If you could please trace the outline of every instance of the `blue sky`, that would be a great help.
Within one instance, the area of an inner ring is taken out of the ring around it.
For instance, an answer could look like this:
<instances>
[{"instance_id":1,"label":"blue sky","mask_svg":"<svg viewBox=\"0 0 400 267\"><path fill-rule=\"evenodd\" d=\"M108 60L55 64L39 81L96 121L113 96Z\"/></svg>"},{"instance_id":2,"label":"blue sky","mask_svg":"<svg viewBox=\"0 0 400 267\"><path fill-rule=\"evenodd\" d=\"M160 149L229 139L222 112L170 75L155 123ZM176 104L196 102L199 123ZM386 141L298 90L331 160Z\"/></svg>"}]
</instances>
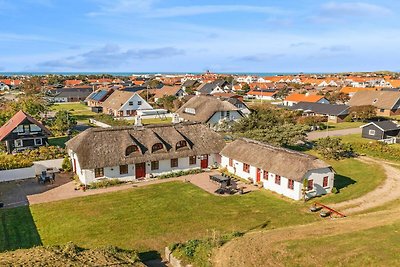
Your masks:
<instances>
[{"instance_id":1,"label":"blue sky","mask_svg":"<svg viewBox=\"0 0 400 267\"><path fill-rule=\"evenodd\" d=\"M150 72L199 72L207 70L218 72L328 72L350 71L400 70L400 17L396 12L400 7L400 1L394 0L366 1L281 0L271 1L233 1L123 0L0 0L0 71L39 71Z\"/></svg>"}]
</instances>

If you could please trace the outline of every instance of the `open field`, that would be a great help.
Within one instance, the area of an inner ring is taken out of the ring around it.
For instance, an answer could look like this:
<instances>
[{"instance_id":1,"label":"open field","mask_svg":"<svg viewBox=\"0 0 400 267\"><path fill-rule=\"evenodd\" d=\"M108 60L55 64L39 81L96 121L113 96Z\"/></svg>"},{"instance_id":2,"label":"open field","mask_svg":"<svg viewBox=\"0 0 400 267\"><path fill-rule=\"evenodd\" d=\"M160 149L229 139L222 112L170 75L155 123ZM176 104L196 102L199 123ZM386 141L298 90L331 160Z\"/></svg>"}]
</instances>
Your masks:
<instances>
[{"instance_id":1,"label":"open field","mask_svg":"<svg viewBox=\"0 0 400 267\"><path fill-rule=\"evenodd\" d=\"M88 123L88 119L93 117L98 114L91 111L90 107L87 106L81 103L56 103L51 106L52 111L66 110L70 111L72 115L76 118L78 122L84 123Z\"/></svg>"},{"instance_id":2,"label":"open field","mask_svg":"<svg viewBox=\"0 0 400 267\"><path fill-rule=\"evenodd\" d=\"M212 195L193 185L179 182L172 182L124 191L31 206L31 211L43 244L48 245L64 244L71 241L80 246L91 248L112 245L127 249L137 249L141 251L154 250L161 250L170 243L210 235L212 230L227 232L260 227L272 228L315 221L315 216L303 212L304 206L300 203L280 199L268 192L263 190L240 196L222 197Z\"/></svg>"},{"instance_id":3,"label":"open field","mask_svg":"<svg viewBox=\"0 0 400 267\"><path fill-rule=\"evenodd\" d=\"M162 119L158 118L146 119L142 119L142 123L143 125L154 124L167 124L172 122L172 118L168 117L169 118Z\"/></svg>"},{"instance_id":4,"label":"open field","mask_svg":"<svg viewBox=\"0 0 400 267\"><path fill-rule=\"evenodd\" d=\"M155 252L160 254L164 247L172 243L185 241L190 239L210 237L214 233L228 233L258 229L272 229L315 222L321 219L317 216L306 211L310 204L292 201L265 190L255 191L248 194L223 197L212 195L191 184L178 182L170 182L162 184L154 185L122 191L78 198L62 201L35 205L13 209L0 210L0 228L4 235L0 235L0 251L31 247L37 245L62 245L71 241L84 248L96 248L110 245L130 250L136 249L143 253ZM340 194L323 197L316 200L326 203L334 203L354 198L374 189L384 179L377 166L366 164L353 159L331 163L340 174L337 183L342 185Z\"/></svg>"},{"instance_id":5,"label":"open field","mask_svg":"<svg viewBox=\"0 0 400 267\"><path fill-rule=\"evenodd\" d=\"M367 123L359 122L349 122L333 123L329 122L328 125L329 129L328 130L340 130L347 129L358 128ZM318 130L322 132L324 131L327 131L326 129L324 130Z\"/></svg>"},{"instance_id":6,"label":"open field","mask_svg":"<svg viewBox=\"0 0 400 267\"><path fill-rule=\"evenodd\" d=\"M64 148L65 146L65 144L68 140L68 136L61 136L57 137L51 137L48 139L49 143L49 145L54 146L58 146Z\"/></svg>"}]
</instances>

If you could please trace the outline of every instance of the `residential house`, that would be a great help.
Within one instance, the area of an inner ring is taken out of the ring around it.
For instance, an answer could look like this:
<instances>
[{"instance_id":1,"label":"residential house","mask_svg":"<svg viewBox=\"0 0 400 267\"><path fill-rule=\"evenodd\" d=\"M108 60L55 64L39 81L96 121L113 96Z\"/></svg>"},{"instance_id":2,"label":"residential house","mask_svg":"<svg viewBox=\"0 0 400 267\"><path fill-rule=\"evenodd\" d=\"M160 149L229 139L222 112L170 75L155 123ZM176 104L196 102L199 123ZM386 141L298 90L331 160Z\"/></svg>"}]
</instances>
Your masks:
<instances>
[{"instance_id":1,"label":"residential house","mask_svg":"<svg viewBox=\"0 0 400 267\"><path fill-rule=\"evenodd\" d=\"M0 91L6 91L10 90L10 86L4 83L0 82Z\"/></svg>"},{"instance_id":2,"label":"residential house","mask_svg":"<svg viewBox=\"0 0 400 267\"><path fill-rule=\"evenodd\" d=\"M166 85L159 89L152 90L152 94L154 94L154 101L159 101L157 100L166 96L174 96L180 98L187 94L185 92L181 87L182 86L168 86Z\"/></svg>"},{"instance_id":3,"label":"residential house","mask_svg":"<svg viewBox=\"0 0 400 267\"><path fill-rule=\"evenodd\" d=\"M304 116L322 116L327 117L328 122L338 123L343 122L345 118L349 115L349 111L350 107L346 105L332 104L313 103L309 102L301 102L287 107L288 109L302 111Z\"/></svg>"},{"instance_id":4,"label":"residential house","mask_svg":"<svg viewBox=\"0 0 400 267\"><path fill-rule=\"evenodd\" d=\"M188 90L192 90L199 86L200 83L199 82L196 78L196 80L190 79L188 79L184 81L181 87L185 92Z\"/></svg>"},{"instance_id":5,"label":"residential house","mask_svg":"<svg viewBox=\"0 0 400 267\"><path fill-rule=\"evenodd\" d=\"M376 112L378 116L391 116L400 114L400 92L386 91L358 91L350 100L348 105L352 107L357 106L366 106L371 105L377 108Z\"/></svg>"},{"instance_id":6,"label":"residential house","mask_svg":"<svg viewBox=\"0 0 400 267\"><path fill-rule=\"evenodd\" d=\"M194 96L181 107L176 111L180 118L186 121L199 122L208 124L211 127L218 127L218 123L219 124L225 121L231 122L232 121L236 121L242 118L243 114L238 107L237 107L225 100L222 100L213 96L204 96L200 95L198 96Z\"/></svg>"},{"instance_id":7,"label":"residential house","mask_svg":"<svg viewBox=\"0 0 400 267\"><path fill-rule=\"evenodd\" d=\"M295 200L303 199L303 194L308 198L330 193L334 185L334 171L331 166L316 157L295 151L263 143L248 139L238 139L226 145L221 152L221 167L225 167L230 172L244 179L251 181L255 184L262 184L264 188L285 196ZM306 188L303 187L306 183Z\"/></svg>"},{"instance_id":8,"label":"residential house","mask_svg":"<svg viewBox=\"0 0 400 267\"><path fill-rule=\"evenodd\" d=\"M276 99L277 92L274 90L251 90L246 94L248 98L271 101Z\"/></svg>"},{"instance_id":9,"label":"residential house","mask_svg":"<svg viewBox=\"0 0 400 267\"><path fill-rule=\"evenodd\" d=\"M113 90L104 89L100 89L96 91L91 93L85 100L85 101L89 107L101 107L102 103L115 91Z\"/></svg>"},{"instance_id":10,"label":"residential house","mask_svg":"<svg viewBox=\"0 0 400 267\"><path fill-rule=\"evenodd\" d=\"M124 91L114 91L102 104L103 109L103 113L111 115L115 117L126 117L135 116L138 110L151 110L154 108L149 104L138 94L134 92Z\"/></svg>"},{"instance_id":11,"label":"residential house","mask_svg":"<svg viewBox=\"0 0 400 267\"><path fill-rule=\"evenodd\" d=\"M390 143L395 143L400 142L400 126L397 124L391 121L375 121L364 125L359 128L362 128L362 137L365 138L369 139L382 141Z\"/></svg>"},{"instance_id":12,"label":"residential house","mask_svg":"<svg viewBox=\"0 0 400 267\"><path fill-rule=\"evenodd\" d=\"M348 87L344 87L339 91L342 93L347 94L351 97L355 95L354 94L360 91L380 91L381 89L373 87L368 87L370 88L364 87L350 87L346 86Z\"/></svg>"},{"instance_id":13,"label":"residential house","mask_svg":"<svg viewBox=\"0 0 400 267\"><path fill-rule=\"evenodd\" d=\"M48 91L47 96L48 101L54 103L76 102L84 101L93 91L91 87L81 87L77 88L73 87L75 88L56 88L58 89Z\"/></svg>"},{"instance_id":14,"label":"residential house","mask_svg":"<svg viewBox=\"0 0 400 267\"><path fill-rule=\"evenodd\" d=\"M329 102L324 96L318 95L303 94L293 93L285 98L283 103L284 103L285 106L291 106L300 102L307 102L318 103L329 104Z\"/></svg>"},{"instance_id":15,"label":"residential house","mask_svg":"<svg viewBox=\"0 0 400 267\"><path fill-rule=\"evenodd\" d=\"M48 145L48 137L52 135L50 131L42 124L29 115L22 111L19 111L7 122L0 128L0 142L5 142L7 153L13 153L22 151L28 149L36 148L41 146Z\"/></svg>"},{"instance_id":16,"label":"residential house","mask_svg":"<svg viewBox=\"0 0 400 267\"><path fill-rule=\"evenodd\" d=\"M173 172L197 169L205 169L210 166L218 164L220 160L219 153L225 145L223 138L205 125L193 123L180 123L167 125L134 126L107 128L90 128L68 141L66 145L68 154L72 161L73 170L78 176L81 182L86 185L104 179L138 180L147 177L153 177Z\"/></svg>"},{"instance_id":17,"label":"residential house","mask_svg":"<svg viewBox=\"0 0 400 267\"><path fill-rule=\"evenodd\" d=\"M64 81L64 85L67 87L71 87L78 86L83 84L83 81L81 80L74 79L72 80L66 80Z\"/></svg>"},{"instance_id":18,"label":"residential house","mask_svg":"<svg viewBox=\"0 0 400 267\"><path fill-rule=\"evenodd\" d=\"M213 83L204 83L199 86L196 91L196 95L211 95L217 93L224 93L225 91L225 89L224 89L217 84Z\"/></svg>"}]
</instances>

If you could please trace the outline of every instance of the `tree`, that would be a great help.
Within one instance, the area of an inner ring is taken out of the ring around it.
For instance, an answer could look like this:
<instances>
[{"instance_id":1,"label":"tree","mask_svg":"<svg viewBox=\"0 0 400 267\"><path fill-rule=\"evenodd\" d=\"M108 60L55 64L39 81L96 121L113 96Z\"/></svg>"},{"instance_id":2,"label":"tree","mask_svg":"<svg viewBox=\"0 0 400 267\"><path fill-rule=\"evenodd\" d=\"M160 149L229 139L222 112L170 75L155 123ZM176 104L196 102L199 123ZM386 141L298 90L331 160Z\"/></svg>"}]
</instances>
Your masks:
<instances>
[{"instance_id":1,"label":"tree","mask_svg":"<svg viewBox=\"0 0 400 267\"><path fill-rule=\"evenodd\" d=\"M22 91L27 95L33 95L41 92L42 85L40 76L34 76L29 79L24 80L24 81L21 87Z\"/></svg>"},{"instance_id":2,"label":"tree","mask_svg":"<svg viewBox=\"0 0 400 267\"><path fill-rule=\"evenodd\" d=\"M55 118L51 125L51 130L55 132L60 135L67 134L69 130L70 130L77 124L76 119L72 116L70 112L66 110L61 110L56 113Z\"/></svg>"},{"instance_id":3,"label":"tree","mask_svg":"<svg viewBox=\"0 0 400 267\"><path fill-rule=\"evenodd\" d=\"M243 91L246 93L250 91L250 86L246 83L244 84L243 85L241 89Z\"/></svg>"},{"instance_id":4,"label":"tree","mask_svg":"<svg viewBox=\"0 0 400 267\"><path fill-rule=\"evenodd\" d=\"M153 88L151 89L157 88L161 85L162 85L161 81L157 80L158 79L155 79L151 80L148 84L149 88Z\"/></svg>"},{"instance_id":5,"label":"tree","mask_svg":"<svg viewBox=\"0 0 400 267\"><path fill-rule=\"evenodd\" d=\"M339 160L345 158L352 157L354 156L354 152L352 146L348 144L343 143L341 138L337 138L325 137L327 138L322 138L317 140L316 143L316 150L326 159L330 159Z\"/></svg>"},{"instance_id":6,"label":"tree","mask_svg":"<svg viewBox=\"0 0 400 267\"><path fill-rule=\"evenodd\" d=\"M376 117L376 109L375 107L370 105L365 105L367 106L355 106L350 108L350 115L349 115L352 119L356 121L360 121L364 122Z\"/></svg>"},{"instance_id":7,"label":"tree","mask_svg":"<svg viewBox=\"0 0 400 267\"><path fill-rule=\"evenodd\" d=\"M284 88L280 90L276 93L276 97L279 99L285 99L289 94L289 90L288 88Z\"/></svg>"},{"instance_id":8,"label":"tree","mask_svg":"<svg viewBox=\"0 0 400 267\"><path fill-rule=\"evenodd\" d=\"M330 94L328 91L325 95L325 97L330 103L334 103L343 104L347 103L350 99L349 95L346 94L341 92L337 92Z\"/></svg>"},{"instance_id":9,"label":"tree","mask_svg":"<svg viewBox=\"0 0 400 267\"><path fill-rule=\"evenodd\" d=\"M62 169L67 172L68 172L72 171L72 167L71 162L68 156L66 156L63 161L62 164Z\"/></svg>"},{"instance_id":10,"label":"tree","mask_svg":"<svg viewBox=\"0 0 400 267\"><path fill-rule=\"evenodd\" d=\"M157 105L162 108L166 109L170 111L174 110L175 106L174 101L178 99L174 96L165 96L163 97L158 99L157 101Z\"/></svg>"}]
</instances>

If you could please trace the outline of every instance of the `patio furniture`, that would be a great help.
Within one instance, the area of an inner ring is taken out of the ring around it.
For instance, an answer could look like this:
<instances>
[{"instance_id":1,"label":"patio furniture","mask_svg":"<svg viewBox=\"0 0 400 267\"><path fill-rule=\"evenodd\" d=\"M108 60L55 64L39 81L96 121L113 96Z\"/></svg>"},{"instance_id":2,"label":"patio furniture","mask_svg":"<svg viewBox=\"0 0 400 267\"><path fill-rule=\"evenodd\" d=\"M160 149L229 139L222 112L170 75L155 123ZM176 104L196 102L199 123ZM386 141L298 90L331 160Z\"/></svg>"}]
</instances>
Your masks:
<instances>
[{"instance_id":1,"label":"patio furniture","mask_svg":"<svg viewBox=\"0 0 400 267\"><path fill-rule=\"evenodd\" d=\"M221 184L224 182L225 182L228 187L230 185L230 181L231 179L227 177L220 175L210 175L210 180L218 183Z\"/></svg>"}]
</instances>

